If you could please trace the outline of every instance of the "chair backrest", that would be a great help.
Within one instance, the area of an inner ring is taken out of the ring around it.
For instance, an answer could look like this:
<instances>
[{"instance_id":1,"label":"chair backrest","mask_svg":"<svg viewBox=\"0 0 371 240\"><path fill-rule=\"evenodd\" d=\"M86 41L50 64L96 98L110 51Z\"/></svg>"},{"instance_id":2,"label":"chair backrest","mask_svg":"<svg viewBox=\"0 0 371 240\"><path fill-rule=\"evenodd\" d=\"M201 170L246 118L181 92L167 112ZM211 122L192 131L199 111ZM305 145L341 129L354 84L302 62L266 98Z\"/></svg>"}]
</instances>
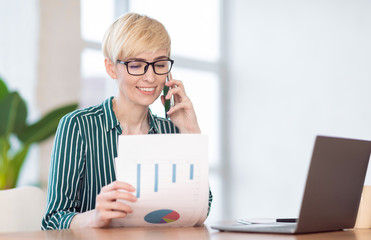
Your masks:
<instances>
[{"instance_id":1,"label":"chair backrest","mask_svg":"<svg viewBox=\"0 0 371 240\"><path fill-rule=\"evenodd\" d=\"M41 221L45 211L46 201L46 193L39 188L32 186L26 186L7 190L0 190L0 232L30 231L40 230L41 225Z\"/></svg>"}]
</instances>

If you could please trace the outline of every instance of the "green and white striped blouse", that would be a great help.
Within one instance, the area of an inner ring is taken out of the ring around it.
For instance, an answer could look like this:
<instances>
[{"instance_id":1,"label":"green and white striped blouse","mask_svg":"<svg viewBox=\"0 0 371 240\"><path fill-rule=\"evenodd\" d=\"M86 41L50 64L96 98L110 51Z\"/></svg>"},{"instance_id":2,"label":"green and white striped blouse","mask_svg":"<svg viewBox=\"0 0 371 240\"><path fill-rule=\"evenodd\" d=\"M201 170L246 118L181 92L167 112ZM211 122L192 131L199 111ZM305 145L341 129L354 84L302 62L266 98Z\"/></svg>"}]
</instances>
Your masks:
<instances>
[{"instance_id":1,"label":"green and white striped blouse","mask_svg":"<svg viewBox=\"0 0 371 240\"><path fill-rule=\"evenodd\" d=\"M42 221L41 229L64 229L69 228L72 219L77 213L84 212L94 209L96 197L100 192L102 187L116 180L114 168L114 160L117 155L117 144L118 136L122 134L122 129L112 109L112 102L113 96L99 105L72 112L63 117L60 121L56 135L52 155L49 176L46 213ZM148 134L156 134L179 133L178 128L169 120L155 116L149 110L149 119L150 129ZM209 192L209 209L211 204L212 198L211 192Z\"/></svg>"}]
</instances>

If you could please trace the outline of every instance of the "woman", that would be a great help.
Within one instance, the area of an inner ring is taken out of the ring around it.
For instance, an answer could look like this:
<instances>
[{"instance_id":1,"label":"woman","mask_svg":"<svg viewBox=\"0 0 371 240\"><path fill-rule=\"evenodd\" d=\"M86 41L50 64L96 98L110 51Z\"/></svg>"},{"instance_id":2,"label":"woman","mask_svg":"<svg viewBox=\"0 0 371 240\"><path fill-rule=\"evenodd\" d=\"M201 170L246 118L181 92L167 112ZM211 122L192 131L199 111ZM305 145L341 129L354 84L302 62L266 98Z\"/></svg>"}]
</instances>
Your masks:
<instances>
[{"instance_id":1,"label":"woman","mask_svg":"<svg viewBox=\"0 0 371 240\"><path fill-rule=\"evenodd\" d=\"M173 79L170 73L173 62L170 58L170 37L162 24L151 18L133 13L129 13L118 19L110 26L106 33L103 44L106 71L111 78L117 81L118 91L117 95L106 100L102 104L70 113L61 119L55 139L49 176L47 210L42 222L42 229L56 229L90 227L109 227L112 219L124 217L133 210L118 199L135 202L134 187L124 182L116 181L113 161L117 154L117 137L122 134L153 134L176 133L200 133L194 109L191 102L187 96L181 81ZM163 103L173 96L175 104L167 113L172 121L152 115L149 107L160 95L165 84L170 88L168 94L160 97ZM168 74L170 80L165 82ZM210 194L209 206L212 199Z\"/></svg>"}]
</instances>

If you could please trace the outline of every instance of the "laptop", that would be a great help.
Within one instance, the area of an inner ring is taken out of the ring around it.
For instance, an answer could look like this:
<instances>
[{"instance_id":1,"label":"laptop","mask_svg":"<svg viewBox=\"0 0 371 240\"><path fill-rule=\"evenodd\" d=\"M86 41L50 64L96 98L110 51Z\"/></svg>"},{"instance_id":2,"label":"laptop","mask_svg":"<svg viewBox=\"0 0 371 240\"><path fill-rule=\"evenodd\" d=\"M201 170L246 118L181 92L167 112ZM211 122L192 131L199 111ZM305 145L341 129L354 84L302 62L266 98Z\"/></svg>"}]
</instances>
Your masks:
<instances>
[{"instance_id":1,"label":"laptop","mask_svg":"<svg viewBox=\"0 0 371 240\"><path fill-rule=\"evenodd\" d=\"M322 136L317 136L315 142L305 188L302 200L300 212L296 223L284 223L280 222L256 224L243 224L239 223L212 225L211 228L223 231L248 232L271 233L281 233L294 234L333 231L351 228L354 227L357 216L358 210L371 151L371 141Z\"/></svg>"}]
</instances>

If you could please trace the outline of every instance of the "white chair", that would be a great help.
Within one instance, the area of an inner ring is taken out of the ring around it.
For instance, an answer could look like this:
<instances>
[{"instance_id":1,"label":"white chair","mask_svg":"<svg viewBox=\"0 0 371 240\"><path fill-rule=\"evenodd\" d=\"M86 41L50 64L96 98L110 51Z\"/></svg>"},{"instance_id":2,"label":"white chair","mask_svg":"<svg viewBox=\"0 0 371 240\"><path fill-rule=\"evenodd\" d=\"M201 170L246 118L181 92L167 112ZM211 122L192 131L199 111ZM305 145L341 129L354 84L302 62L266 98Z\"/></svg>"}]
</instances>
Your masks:
<instances>
[{"instance_id":1,"label":"white chair","mask_svg":"<svg viewBox=\"0 0 371 240\"><path fill-rule=\"evenodd\" d=\"M32 186L27 186L6 190L0 190L0 232L30 231L40 230L41 225L41 221L45 211L46 201L46 193L42 190L36 187Z\"/></svg>"}]
</instances>

